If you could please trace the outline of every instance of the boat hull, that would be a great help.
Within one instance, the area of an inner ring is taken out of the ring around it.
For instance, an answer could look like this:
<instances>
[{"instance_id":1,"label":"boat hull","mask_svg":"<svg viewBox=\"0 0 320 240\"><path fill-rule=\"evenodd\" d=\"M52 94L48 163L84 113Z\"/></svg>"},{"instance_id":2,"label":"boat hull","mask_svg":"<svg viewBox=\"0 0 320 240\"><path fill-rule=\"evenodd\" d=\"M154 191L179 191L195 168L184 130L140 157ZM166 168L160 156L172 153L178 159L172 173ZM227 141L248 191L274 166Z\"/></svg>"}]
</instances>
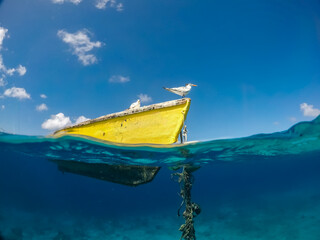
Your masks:
<instances>
[{"instance_id":1,"label":"boat hull","mask_svg":"<svg viewBox=\"0 0 320 240\"><path fill-rule=\"evenodd\" d=\"M176 100L144 107L134 110L128 110L118 113L108 115L95 119L67 128L57 131L53 136L78 135L83 135L111 142L129 144L139 144L143 143L158 144L171 144L176 142L183 125L189 109L191 100L188 98Z\"/></svg>"},{"instance_id":2,"label":"boat hull","mask_svg":"<svg viewBox=\"0 0 320 240\"><path fill-rule=\"evenodd\" d=\"M88 163L75 161L63 160L49 160L57 164L59 170L63 172L67 172L80 175L89 177L120 184L130 186L136 186L147 183L152 181L157 174L160 169L160 167L147 166L111 165L103 163Z\"/></svg>"}]
</instances>

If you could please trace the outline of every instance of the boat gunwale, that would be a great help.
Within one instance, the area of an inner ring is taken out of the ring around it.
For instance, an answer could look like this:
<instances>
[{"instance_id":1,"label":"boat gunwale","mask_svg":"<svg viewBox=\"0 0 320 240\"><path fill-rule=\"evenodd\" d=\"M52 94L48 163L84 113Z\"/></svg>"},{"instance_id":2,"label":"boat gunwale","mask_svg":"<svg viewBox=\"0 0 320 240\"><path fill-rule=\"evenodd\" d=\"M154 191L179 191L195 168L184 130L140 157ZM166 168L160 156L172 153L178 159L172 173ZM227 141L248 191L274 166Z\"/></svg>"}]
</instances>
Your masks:
<instances>
[{"instance_id":1,"label":"boat gunwale","mask_svg":"<svg viewBox=\"0 0 320 240\"><path fill-rule=\"evenodd\" d=\"M105 115L97 118L88 120L72 126L68 127L55 131L53 135L65 130L71 129L84 126L90 124L100 122L106 120L127 116L139 113L146 112L151 110L155 110L164 108L171 107L184 104L191 101L191 99L189 98L184 98L180 99L174 100L150 105L141 107L136 109L127 109L123 111Z\"/></svg>"}]
</instances>

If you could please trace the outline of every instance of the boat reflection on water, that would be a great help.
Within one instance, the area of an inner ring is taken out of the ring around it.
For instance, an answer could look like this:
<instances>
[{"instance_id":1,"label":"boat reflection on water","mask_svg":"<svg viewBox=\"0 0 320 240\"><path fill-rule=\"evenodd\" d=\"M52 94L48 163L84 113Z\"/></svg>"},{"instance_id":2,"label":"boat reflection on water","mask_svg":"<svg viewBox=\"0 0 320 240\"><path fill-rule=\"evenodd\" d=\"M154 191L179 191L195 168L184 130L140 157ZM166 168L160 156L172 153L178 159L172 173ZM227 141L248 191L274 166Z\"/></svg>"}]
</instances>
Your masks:
<instances>
[{"instance_id":1,"label":"boat reflection on water","mask_svg":"<svg viewBox=\"0 0 320 240\"><path fill-rule=\"evenodd\" d=\"M161 167L145 166L119 165L111 165L103 163L89 163L73 161L65 160L52 160L52 159L48 161L55 163L60 171L64 173L65 172L76 174L89 177L120 184L130 186L136 186L147 183L152 181L157 174Z\"/></svg>"}]
</instances>

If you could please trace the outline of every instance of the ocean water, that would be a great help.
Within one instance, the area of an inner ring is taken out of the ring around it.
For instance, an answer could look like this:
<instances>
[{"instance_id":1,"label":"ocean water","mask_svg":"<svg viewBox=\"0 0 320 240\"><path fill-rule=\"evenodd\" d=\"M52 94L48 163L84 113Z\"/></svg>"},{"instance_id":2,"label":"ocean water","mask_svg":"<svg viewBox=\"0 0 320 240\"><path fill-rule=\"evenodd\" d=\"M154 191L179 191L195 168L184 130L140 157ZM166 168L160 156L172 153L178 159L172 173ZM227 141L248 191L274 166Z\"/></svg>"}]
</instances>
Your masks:
<instances>
[{"instance_id":1,"label":"ocean water","mask_svg":"<svg viewBox=\"0 0 320 240\"><path fill-rule=\"evenodd\" d=\"M248 239L283 239L320 240L320 117L310 122L301 122L286 131L270 134L260 134L244 138L218 140L171 145L120 145L77 136L57 138L37 136L25 136L0 133L0 239L112 239L128 240L143 239L163 240L180 239L181 234L178 229L184 220L176 215L180 205L179 184L171 179L171 175L183 166L194 166L198 168L193 174L195 178L192 191L193 201L199 204L202 210L201 214L194 219L197 239L241 240ZM106 164L110 166L128 165L137 166L161 167L158 173L151 182L134 187L119 184L59 170L56 163L60 161L75 163Z\"/></svg>"}]
</instances>

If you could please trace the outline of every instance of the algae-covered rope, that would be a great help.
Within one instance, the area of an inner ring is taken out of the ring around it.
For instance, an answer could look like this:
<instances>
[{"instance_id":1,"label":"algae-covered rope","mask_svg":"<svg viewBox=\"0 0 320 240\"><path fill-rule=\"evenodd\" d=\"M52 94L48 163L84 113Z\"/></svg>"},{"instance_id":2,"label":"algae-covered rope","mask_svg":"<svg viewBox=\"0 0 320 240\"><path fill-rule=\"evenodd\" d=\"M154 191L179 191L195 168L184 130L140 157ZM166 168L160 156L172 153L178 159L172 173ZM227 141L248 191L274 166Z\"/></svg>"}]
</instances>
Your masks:
<instances>
[{"instance_id":1,"label":"algae-covered rope","mask_svg":"<svg viewBox=\"0 0 320 240\"><path fill-rule=\"evenodd\" d=\"M185 220L185 223L181 225L179 229L182 233L182 235L180 239L191 240L196 240L193 218L200 214L201 210L199 205L195 203L192 202L191 197L191 191L194 178L193 177L191 173L187 167L183 167L183 171L180 173L176 173L172 175L177 176L178 176L178 181L180 184L180 196L181 196L183 200L178 210L178 216L180 216L180 210L184 204L185 206L185 211L183 212L183 216Z\"/></svg>"}]
</instances>

